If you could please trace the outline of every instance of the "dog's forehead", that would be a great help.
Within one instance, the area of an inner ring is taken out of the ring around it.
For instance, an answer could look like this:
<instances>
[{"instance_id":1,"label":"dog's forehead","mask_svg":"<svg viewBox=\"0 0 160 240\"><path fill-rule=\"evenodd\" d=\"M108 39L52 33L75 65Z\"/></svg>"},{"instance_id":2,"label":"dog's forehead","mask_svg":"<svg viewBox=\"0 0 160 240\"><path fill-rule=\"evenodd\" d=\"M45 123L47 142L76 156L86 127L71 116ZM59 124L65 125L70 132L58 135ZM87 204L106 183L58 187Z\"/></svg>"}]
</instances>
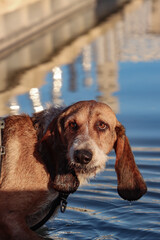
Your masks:
<instances>
[{"instance_id":1,"label":"dog's forehead","mask_svg":"<svg viewBox=\"0 0 160 240\"><path fill-rule=\"evenodd\" d=\"M70 119L75 118L73 119L78 119L78 121L84 121L100 119L104 121L108 121L114 124L117 120L115 115L111 108L106 104L105 103L101 103L94 101L84 101L73 105L73 106L70 107L68 117Z\"/></svg>"},{"instance_id":2,"label":"dog's forehead","mask_svg":"<svg viewBox=\"0 0 160 240\"><path fill-rule=\"evenodd\" d=\"M70 113L67 114L67 120L75 120L81 122L86 121L87 118L88 120L89 111L89 107L87 106L81 105L83 106L77 106L76 108L74 107L69 110L72 110L68 112Z\"/></svg>"},{"instance_id":3,"label":"dog's forehead","mask_svg":"<svg viewBox=\"0 0 160 240\"><path fill-rule=\"evenodd\" d=\"M117 120L116 116L114 112L112 110L107 104L101 103L96 103L91 112L91 117L94 118L99 119L105 121L107 121L111 123L116 124Z\"/></svg>"}]
</instances>

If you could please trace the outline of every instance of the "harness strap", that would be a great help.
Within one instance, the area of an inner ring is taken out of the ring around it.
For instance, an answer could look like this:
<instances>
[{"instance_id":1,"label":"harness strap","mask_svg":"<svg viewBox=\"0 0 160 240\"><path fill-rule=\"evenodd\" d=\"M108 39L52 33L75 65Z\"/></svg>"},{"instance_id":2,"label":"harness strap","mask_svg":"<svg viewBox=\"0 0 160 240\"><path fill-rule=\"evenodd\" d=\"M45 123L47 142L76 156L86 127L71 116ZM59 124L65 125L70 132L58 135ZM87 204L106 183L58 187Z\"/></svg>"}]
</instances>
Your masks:
<instances>
[{"instance_id":1,"label":"harness strap","mask_svg":"<svg viewBox=\"0 0 160 240\"><path fill-rule=\"evenodd\" d=\"M2 146L2 128L3 130L5 126L5 122L3 118L0 118L0 177L1 179L1 174L2 162L2 158L5 153L5 148L6 147Z\"/></svg>"},{"instance_id":2,"label":"harness strap","mask_svg":"<svg viewBox=\"0 0 160 240\"><path fill-rule=\"evenodd\" d=\"M34 225L35 226L30 227L30 229L34 231L36 230L46 223L49 219L54 213L57 207L60 205L60 209L62 213L64 213L66 209L67 203L66 199L68 198L69 194L59 193L59 195L52 203L50 209L48 213L41 221Z\"/></svg>"}]
</instances>

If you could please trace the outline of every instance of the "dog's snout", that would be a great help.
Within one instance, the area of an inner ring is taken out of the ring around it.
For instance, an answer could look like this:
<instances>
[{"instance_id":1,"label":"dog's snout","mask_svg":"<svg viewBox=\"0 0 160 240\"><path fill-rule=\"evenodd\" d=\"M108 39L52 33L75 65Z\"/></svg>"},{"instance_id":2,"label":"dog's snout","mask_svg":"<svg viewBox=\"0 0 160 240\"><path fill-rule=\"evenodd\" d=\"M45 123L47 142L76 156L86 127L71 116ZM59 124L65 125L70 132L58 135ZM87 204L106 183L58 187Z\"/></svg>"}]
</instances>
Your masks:
<instances>
[{"instance_id":1,"label":"dog's snout","mask_svg":"<svg viewBox=\"0 0 160 240\"><path fill-rule=\"evenodd\" d=\"M86 164L87 164L91 161L93 153L92 155L92 152L89 150L82 149L80 150L76 150L74 153L74 159L77 163Z\"/></svg>"}]
</instances>

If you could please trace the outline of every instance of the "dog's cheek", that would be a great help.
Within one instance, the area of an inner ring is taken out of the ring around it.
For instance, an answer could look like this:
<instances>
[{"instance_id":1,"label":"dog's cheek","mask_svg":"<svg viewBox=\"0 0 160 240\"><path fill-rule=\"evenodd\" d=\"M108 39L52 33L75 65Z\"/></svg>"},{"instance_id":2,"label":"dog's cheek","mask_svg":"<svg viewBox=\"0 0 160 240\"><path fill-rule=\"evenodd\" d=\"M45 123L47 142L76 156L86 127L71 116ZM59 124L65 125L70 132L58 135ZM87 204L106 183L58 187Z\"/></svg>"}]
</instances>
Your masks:
<instances>
[{"instance_id":1,"label":"dog's cheek","mask_svg":"<svg viewBox=\"0 0 160 240\"><path fill-rule=\"evenodd\" d=\"M116 138L115 131L111 131L107 134L106 134L102 142L103 146L101 147L103 147L103 151L107 154L110 153L113 148Z\"/></svg>"}]
</instances>

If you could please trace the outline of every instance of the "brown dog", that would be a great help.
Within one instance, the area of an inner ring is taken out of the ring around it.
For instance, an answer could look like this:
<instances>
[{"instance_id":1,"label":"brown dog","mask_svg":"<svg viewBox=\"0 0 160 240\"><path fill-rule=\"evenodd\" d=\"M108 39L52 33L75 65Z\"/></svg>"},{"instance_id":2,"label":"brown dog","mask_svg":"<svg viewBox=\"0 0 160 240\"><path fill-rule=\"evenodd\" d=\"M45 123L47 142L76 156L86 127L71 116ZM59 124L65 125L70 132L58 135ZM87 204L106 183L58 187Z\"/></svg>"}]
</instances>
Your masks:
<instances>
[{"instance_id":1,"label":"brown dog","mask_svg":"<svg viewBox=\"0 0 160 240\"><path fill-rule=\"evenodd\" d=\"M136 165L129 143L128 139L125 134L125 129L117 119L110 107L105 104L92 101L81 101L65 109L59 108L52 108L45 110L30 117L26 115L12 116L5 118L5 127L3 131L3 135L2 144L5 148L5 154L2 160L2 167L0 184L0 240L36 240L41 239L37 234L30 229L37 229L39 222L44 223L46 215L51 214L50 210L53 208L53 212L61 202L64 203L67 196L76 191L79 185L85 183L86 180L96 175L96 173L104 169L107 158L107 154L114 148L116 153L116 161L115 168L117 173L118 183L118 192L121 197L130 201L139 199L147 190L145 183Z\"/></svg>"}]
</instances>

